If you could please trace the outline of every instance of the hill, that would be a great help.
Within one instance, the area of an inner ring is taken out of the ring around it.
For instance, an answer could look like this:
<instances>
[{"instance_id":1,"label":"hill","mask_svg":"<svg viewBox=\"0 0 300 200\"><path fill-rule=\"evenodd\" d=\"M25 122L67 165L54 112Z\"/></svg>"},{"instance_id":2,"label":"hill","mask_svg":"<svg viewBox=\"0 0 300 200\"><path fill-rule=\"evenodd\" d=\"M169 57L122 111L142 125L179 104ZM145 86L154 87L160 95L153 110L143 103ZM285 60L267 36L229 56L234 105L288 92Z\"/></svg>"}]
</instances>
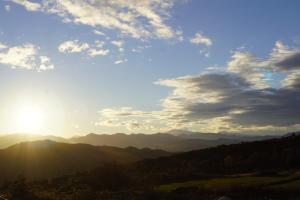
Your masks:
<instances>
[{"instance_id":1,"label":"hill","mask_svg":"<svg viewBox=\"0 0 300 200\"><path fill-rule=\"evenodd\" d=\"M134 162L143 159L169 155L169 153L161 150L139 149L132 147L130 147L123 149L115 147L107 147L109 146L98 147L86 144L71 144L52 142L54 141L46 141L26 142L14 145L6 149L0 150L0 182L7 179L9 180L15 178L19 175L21 175L29 179L34 179L49 178L69 174L76 172L85 171L89 170L106 163L120 163L125 164Z\"/></svg>"},{"instance_id":2,"label":"hill","mask_svg":"<svg viewBox=\"0 0 300 200\"><path fill-rule=\"evenodd\" d=\"M3 149L15 144L22 143L20 142L25 142L41 140L50 140L58 142L62 142L66 143L67 141L67 139L60 137L49 135L44 135L26 134L10 134L6 135L0 136L0 149Z\"/></svg>"},{"instance_id":3,"label":"hill","mask_svg":"<svg viewBox=\"0 0 300 200\"><path fill-rule=\"evenodd\" d=\"M280 137L281 136L271 135L259 135L245 134L241 134L223 133L205 133L189 131L181 130L174 129L176 130L171 130L167 132L166 133L177 136L182 138L189 139L193 139L212 140L227 140L246 141L266 140L268 139Z\"/></svg>"},{"instance_id":4,"label":"hill","mask_svg":"<svg viewBox=\"0 0 300 200\"><path fill-rule=\"evenodd\" d=\"M217 147L183 153L164 158L152 159L138 162L138 166L142 171L154 173L157 176L164 176L171 179L180 178L188 178L211 174L214 175L224 175L242 173L250 173L270 171L278 171L300 169L300 136L294 135L292 136L253 142L243 142L239 144L225 145Z\"/></svg>"}]
</instances>

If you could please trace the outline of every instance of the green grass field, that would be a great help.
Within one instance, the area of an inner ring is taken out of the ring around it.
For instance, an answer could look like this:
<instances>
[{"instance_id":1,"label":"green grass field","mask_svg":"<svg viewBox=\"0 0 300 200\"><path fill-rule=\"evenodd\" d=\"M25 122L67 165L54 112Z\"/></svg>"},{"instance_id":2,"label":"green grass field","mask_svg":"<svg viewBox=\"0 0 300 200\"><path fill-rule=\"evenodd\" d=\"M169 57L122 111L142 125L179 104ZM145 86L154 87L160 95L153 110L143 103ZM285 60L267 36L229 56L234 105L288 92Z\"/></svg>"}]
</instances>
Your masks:
<instances>
[{"instance_id":1,"label":"green grass field","mask_svg":"<svg viewBox=\"0 0 300 200\"><path fill-rule=\"evenodd\" d=\"M221 178L205 180L200 180L174 183L162 185L156 188L157 190L165 192L169 192L181 188L192 187L196 187L200 189L204 189L213 191L218 190L235 187L266 187L272 189L300 189L300 176L291 175L289 176L285 176L263 177L257 177L253 176L243 177L237 177Z\"/></svg>"}]
</instances>

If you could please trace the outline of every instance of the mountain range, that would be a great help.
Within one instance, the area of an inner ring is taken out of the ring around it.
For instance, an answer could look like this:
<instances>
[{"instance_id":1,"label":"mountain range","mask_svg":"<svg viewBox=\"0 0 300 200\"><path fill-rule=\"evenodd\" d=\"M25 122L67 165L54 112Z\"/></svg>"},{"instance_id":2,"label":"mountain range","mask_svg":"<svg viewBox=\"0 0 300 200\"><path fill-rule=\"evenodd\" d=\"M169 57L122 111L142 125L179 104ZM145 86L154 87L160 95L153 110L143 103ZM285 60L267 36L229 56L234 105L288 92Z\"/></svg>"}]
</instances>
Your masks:
<instances>
[{"instance_id":1,"label":"mountain range","mask_svg":"<svg viewBox=\"0 0 300 200\"><path fill-rule=\"evenodd\" d=\"M270 165L275 166L278 161L270 160L278 157L283 163L290 162L292 156L297 155L300 138L297 133L288 134L281 138L267 140L254 142L242 142L239 140L235 140L216 138L210 140L198 139L187 139L182 137L164 133L150 135L142 134L127 135L125 134L103 135L89 134L89 135L67 139L51 136L52 139L63 141L59 142L48 140L37 140L48 138L50 136L37 136L29 139L34 141L21 142L0 150L0 180L15 178L20 174L30 179L49 178L67 174L70 174L95 168L106 163L113 163L126 164L138 162L137 166L142 166L147 171L163 173L167 170L170 174L174 169L176 175L183 175L186 170L190 173L195 173L192 169L206 173L212 170L214 174L219 169L232 170L236 168L245 170L253 168L252 161L260 160L261 167L265 167ZM183 149L186 151L194 148L199 149L184 153L176 153L172 156L169 152L160 149L178 150ZM21 141L23 138L19 135L15 136L5 136L7 143L9 138L13 137ZM297 153L292 154L286 155L289 151ZM225 145L232 143L237 143L239 144ZM4 140L0 140L3 146ZM293 142L290 138L295 138ZM227 164L231 168L226 168ZM145 146L153 148L145 148Z\"/></svg>"},{"instance_id":2,"label":"mountain range","mask_svg":"<svg viewBox=\"0 0 300 200\"><path fill-rule=\"evenodd\" d=\"M66 143L80 143L89 144L97 146L113 146L123 148L132 146L138 148L144 148L159 149L171 152L180 152L206 148L226 144L233 144L245 141L263 140L273 138L278 136L253 136L234 134L201 133L178 130L174 130L165 133L147 134L128 134L118 133L109 135L107 134L96 134L92 133L84 136L79 136L70 138L66 138L54 136L33 135L23 134L13 134L0 137L0 149L6 148L17 143L28 141L49 140Z\"/></svg>"}]
</instances>

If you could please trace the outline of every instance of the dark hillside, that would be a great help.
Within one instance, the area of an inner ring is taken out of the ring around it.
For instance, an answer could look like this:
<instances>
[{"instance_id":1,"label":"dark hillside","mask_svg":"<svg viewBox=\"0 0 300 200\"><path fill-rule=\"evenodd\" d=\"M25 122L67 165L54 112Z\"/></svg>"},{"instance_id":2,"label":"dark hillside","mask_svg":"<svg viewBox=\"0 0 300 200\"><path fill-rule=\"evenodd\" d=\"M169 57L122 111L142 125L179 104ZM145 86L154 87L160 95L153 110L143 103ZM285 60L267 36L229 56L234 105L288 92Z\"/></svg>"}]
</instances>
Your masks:
<instances>
[{"instance_id":1,"label":"dark hillside","mask_svg":"<svg viewBox=\"0 0 300 200\"><path fill-rule=\"evenodd\" d=\"M218 147L188 152L175 155L165 158L149 159L151 160L140 161L137 165L140 170L150 173L165 175L170 177L181 176L187 176L203 174L227 174L244 173L287 170L298 169L300 168L300 136L294 135L292 136L254 142L246 142L238 144L228 145L223 145Z\"/></svg>"},{"instance_id":2,"label":"dark hillside","mask_svg":"<svg viewBox=\"0 0 300 200\"><path fill-rule=\"evenodd\" d=\"M26 142L14 145L6 149L0 150L0 179L3 180L15 178L19 175L25 176L26 178L33 179L40 179L49 178L82 171L86 171L97 167L106 163L113 163L126 164L147 158L157 158L155 157L170 155L169 153L161 150L139 149L132 147L123 149L115 147L111 147L105 146L101 147L84 144L73 144L59 143L51 141L37 141L35 142Z\"/></svg>"}]
</instances>

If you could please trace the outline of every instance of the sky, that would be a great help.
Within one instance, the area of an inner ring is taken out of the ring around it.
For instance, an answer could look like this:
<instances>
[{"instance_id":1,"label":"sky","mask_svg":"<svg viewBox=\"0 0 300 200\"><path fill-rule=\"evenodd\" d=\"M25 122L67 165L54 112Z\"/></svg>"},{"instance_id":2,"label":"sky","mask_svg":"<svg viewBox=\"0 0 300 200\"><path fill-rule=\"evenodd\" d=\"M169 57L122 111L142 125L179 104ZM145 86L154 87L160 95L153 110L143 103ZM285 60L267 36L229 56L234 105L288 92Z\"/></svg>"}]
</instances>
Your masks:
<instances>
[{"instance_id":1,"label":"sky","mask_svg":"<svg viewBox=\"0 0 300 200\"><path fill-rule=\"evenodd\" d=\"M203 132L218 133L222 132L248 134L276 134L299 130L300 126L300 27L298 23L300 2L296 0L247 0L113 0L1 0L0 8L0 134L28 132L66 136L79 135L90 133L148 133L165 132L175 129Z\"/></svg>"}]
</instances>

